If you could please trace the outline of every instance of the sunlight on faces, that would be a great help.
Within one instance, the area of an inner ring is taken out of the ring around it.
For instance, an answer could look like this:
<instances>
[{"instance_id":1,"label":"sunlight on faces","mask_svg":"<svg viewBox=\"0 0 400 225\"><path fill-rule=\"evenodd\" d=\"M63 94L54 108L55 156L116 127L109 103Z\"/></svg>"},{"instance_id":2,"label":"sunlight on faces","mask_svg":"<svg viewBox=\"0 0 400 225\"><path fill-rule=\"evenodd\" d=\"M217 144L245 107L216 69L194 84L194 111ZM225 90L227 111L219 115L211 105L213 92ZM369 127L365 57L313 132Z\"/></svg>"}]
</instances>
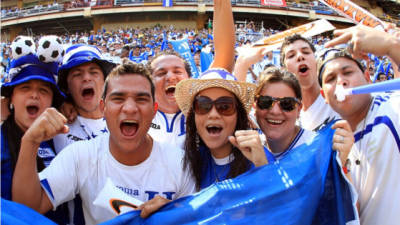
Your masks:
<instances>
[{"instance_id":1,"label":"sunlight on faces","mask_svg":"<svg viewBox=\"0 0 400 225\"><path fill-rule=\"evenodd\" d=\"M39 80L32 80L15 86L11 98L11 102L14 106L15 118L17 124L24 132L28 129L37 117L47 108L51 107L53 96L53 92L49 83Z\"/></svg>"},{"instance_id":2,"label":"sunlight on faces","mask_svg":"<svg viewBox=\"0 0 400 225\"><path fill-rule=\"evenodd\" d=\"M369 103L370 98L370 94L352 95L347 95L344 101L339 101L335 94L337 86L343 86L344 89L346 89L368 84L367 78L368 74L367 73L363 73L356 63L349 59L342 57L331 60L326 63L323 71L322 78L322 89L325 100L332 108L342 116L351 115L362 110L365 106L365 104Z\"/></svg>"},{"instance_id":3,"label":"sunlight on faces","mask_svg":"<svg viewBox=\"0 0 400 225\"><path fill-rule=\"evenodd\" d=\"M144 76L138 75L126 74L110 79L106 97L104 103L104 117L106 118L107 126L110 132L110 149L117 149L120 151L128 153L134 151L140 147L144 141L153 118L156 112L151 94L151 87L149 81Z\"/></svg>"},{"instance_id":4,"label":"sunlight on faces","mask_svg":"<svg viewBox=\"0 0 400 225\"><path fill-rule=\"evenodd\" d=\"M257 122L263 132L266 136L268 141L278 142L286 142L285 140L289 138L290 139L296 131L295 126L296 120L299 116L301 108L301 105L297 104L293 110L289 112L286 112L281 109L279 104L280 103L276 102L271 109L260 109L257 105L256 110L256 116ZM261 91L259 95L265 96L269 96L277 98L290 97L296 97L294 90L289 86L282 82L277 82L275 83L269 83L265 84Z\"/></svg>"},{"instance_id":5,"label":"sunlight on faces","mask_svg":"<svg viewBox=\"0 0 400 225\"><path fill-rule=\"evenodd\" d=\"M317 75L317 62L314 54L308 43L307 43L302 40L298 40L287 46L284 49L285 53L284 66L288 71L296 75L296 76L299 81L301 87L306 89L309 88L317 82L318 82Z\"/></svg>"},{"instance_id":6,"label":"sunlight on faces","mask_svg":"<svg viewBox=\"0 0 400 225\"><path fill-rule=\"evenodd\" d=\"M203 115L195 114L195 122L198 134L207 146L211 151L215 150L217 151L220 149L228 149L231 145L227 138L232 135L233 135L236 127L237 119L237 109L235 113L229 116L224 116L219 114L214 105L211 110L207 113ZM213 101L221 97L225 96L235 98L234 94L222 88L209 88L199 92L198 96L205 96L209 97Z\"/></svg>"},{"instance_id":7,"label":"sunlight on faces","mask_svg":"<svg viewBox=\"0 0 400 225\"><path fill-rule=\"evenodd\" d=\"M161 111L168 113L175 113L179 111L179 108L174 97L176 85L181 80L189 78L188 73L186 72L184 63L182 59L176 56L172 55L165 55L160 56L151 63L152 71L153 71L152 75L155 86L155 97Z\"/></svg>"},{"instance_id":8,"label":"sunlight on faces","mask_svg":"<svg viewBox=\"0 0 400 225\"><path fill-rule=\"evenodd\" d=\"M82 115L82 113L87 113L92 112L98 110L104 83L104 76L100 66L95 63L86 63L79 66L72 68L69 72L67 78L68 88L71 95L77 107L78 112Z\"/></svg>"}]
</instances>

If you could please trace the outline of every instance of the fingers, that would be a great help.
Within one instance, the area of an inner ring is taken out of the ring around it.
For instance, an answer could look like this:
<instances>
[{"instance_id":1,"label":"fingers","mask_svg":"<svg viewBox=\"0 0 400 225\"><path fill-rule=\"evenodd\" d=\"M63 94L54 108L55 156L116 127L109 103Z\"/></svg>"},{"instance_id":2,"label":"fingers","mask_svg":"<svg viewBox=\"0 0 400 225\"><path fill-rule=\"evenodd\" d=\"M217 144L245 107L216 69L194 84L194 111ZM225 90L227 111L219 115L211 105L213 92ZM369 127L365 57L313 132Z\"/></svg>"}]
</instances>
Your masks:
<instances>
[{"instance_id":1,"label":"fingers","mask_svg":"<svg viewBox=\"0 0 400 225\"><path fill-rule=\"evenodd\" d=\"M342 29L344 30L337 30L341 32L336 32L335 30L335 37L337 33L338 37L335 38L325 44L325 46L326 48L333 47L340 44L346 43L351 40L353 34L346 29Z\"/></svg>"},{"instance_id":2,"label":"fingers","mask_svg":"<svg viewBox=\"0 0 400 225\"><path fill-rule=\"evenodd\" d=\"M235 146L241 150L242 154L256 166L259 166L264 165L268 163L261 141L260 136L257 131L253 130L240 130L235 132L235 137L234 137L236 144Z\"/></svg>"},{"instance_id":3,"label":"fingers","mask_svg":"<svg viewBox=\"0 0 400 225\"><path fill-rule=\"evenodd\" d=\"M157 194L154 198L146 202L139 206L139 208L141 211L140 215L142 218L146 218L163 206L171 201L158 195Z\"/></svg>"},{"instance_id":4,"label":"fingers","mask_svg":"<svg viewBox=\"0 0 400 225\"><path fill-rule=\"evenodd\" d=\"M333 137L332 144L332 148L338 151L339 151L339 156L343 166L351 149L354 143L354 138L353 133L349 124L346 120L340 120L335 123L332 127L332 129L336 129L334 134Z\"/></svg>"}]
</instances>

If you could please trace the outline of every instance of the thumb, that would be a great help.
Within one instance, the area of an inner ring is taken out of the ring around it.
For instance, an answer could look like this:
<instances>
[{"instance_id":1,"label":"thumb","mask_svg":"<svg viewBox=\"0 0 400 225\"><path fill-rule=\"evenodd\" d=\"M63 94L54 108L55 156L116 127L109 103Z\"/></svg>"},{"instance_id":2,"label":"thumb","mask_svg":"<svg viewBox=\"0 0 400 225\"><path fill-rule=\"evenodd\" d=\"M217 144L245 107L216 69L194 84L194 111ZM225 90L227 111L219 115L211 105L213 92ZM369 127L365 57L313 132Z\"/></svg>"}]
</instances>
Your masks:
<instances>
[{"instance_id":1,"label":"thumb","mask_svg":"<svg viewBox=\"0 0 400 225\"><path fill-rule=\"evenodd\" d=\"M229 142L237 148L239 149L237 141L235 137L233 136L229 136L228 138Z\"/></svg>"},{"instance_id":2,"label":"thumb","mask_svg":"<svg viewBox=\"0 0 400 225\"><path fill-rule=\"evenodd\" d=\"M64 126L61 132L65 134L69 132L69 126L65 125Z\"/></svg>"}]
</instances>

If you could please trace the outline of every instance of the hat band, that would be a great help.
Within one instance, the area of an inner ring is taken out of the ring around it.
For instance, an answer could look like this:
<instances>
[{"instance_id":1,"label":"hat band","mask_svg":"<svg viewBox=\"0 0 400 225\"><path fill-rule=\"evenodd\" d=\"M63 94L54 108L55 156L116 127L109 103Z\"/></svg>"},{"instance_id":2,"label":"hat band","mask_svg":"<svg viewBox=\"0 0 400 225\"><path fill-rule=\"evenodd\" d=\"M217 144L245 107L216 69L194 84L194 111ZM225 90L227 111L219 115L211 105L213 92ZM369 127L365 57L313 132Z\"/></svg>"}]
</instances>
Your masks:
<instances>
[{"instance_id":1,"label":"hat band","mask_svg":"<svg viewBox=\"0 0 400 225\"><path fill-rule=\"evenodd\" d=\"M21 68L18 73L15 73L12 78L10 76L11 82L15 82L17 81L33 75L38 75L49 78L50 79L55 82L54 76L52 73L45 69L34 64L30 64L30 65Z\"/></svg>"}]
</instances>

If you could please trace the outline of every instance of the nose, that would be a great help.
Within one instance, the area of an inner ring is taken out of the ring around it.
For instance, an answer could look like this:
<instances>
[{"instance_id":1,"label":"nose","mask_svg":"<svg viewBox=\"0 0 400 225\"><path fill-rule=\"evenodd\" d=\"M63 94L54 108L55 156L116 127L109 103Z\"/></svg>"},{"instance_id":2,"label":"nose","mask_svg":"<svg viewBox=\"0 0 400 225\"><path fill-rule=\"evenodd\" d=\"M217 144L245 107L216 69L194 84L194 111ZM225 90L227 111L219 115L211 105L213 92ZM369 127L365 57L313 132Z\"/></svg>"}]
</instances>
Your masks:
<instances>
[{"instance_id":1,"label":"nose","mask_svg":"<svg viewBox=\"0 0 400 225\"><path fill-rule=\"evenodd\" d=\"M306 58L304 58L304 54L300 52L298 52L297 55L297 61L302 61Z\"/></svg>"},{"instance_id":2,"label":"nose","mask_svg":"<svg viewBox=\"0 0 400 225\"><path fill-rule=\"evenodd\" d=\"M274 101L272 106L270 110L268 111L273 114L278 114L282 113L282 111L279 105L279 102Z\"/></svg>"},{"instance_id":3,"label":"nose","mask_svg":"<svg viewBox=\"0 0 400 225\"><path fill-rule=\"evenodd\" d=\"M213 105L211 109L208 113L208 118L212 118L211 119L215 118L219 118L221 116L214 105Z\"/></svg>"},{"instance_id":4,"label":"nose","mask_svg":"<svg viewBox=\"0 0 400 225\"><path fill-rule=\"evenodd\" d=\"M86 71L84 72L83 73L83 80L86 81L90 81L92 78L92 74L91 76L90 72Z\"/></svg>"},{"instance_id":5,"label":"nose","mask_svg":"<svg viewBox=\"0 0 400 225\"><path fill-rule=\"evenodd\" d=\"M129 114L131 114L137 112L138 108L136 103L133 99L129 98L127 99L126 99L122 107L122 112Z\"/></svg>"},{"instance_id":6,"label":"nose","mask_svg":"<svg viewBox=\"0 0 400 225\"><path fill-rule=\"evenodd\" d=\"M177 75L172 71L168 71L167 75L166 76L167 81L169 82L173 82L177 80Z\"/></svg>"},{"instance_id":7,"label":"nose","mask_svg":"<svg viewBox=\"0 0 400 225\"><path fill-rule=\"evenodd\" d=\"M39 97L39 90L35 89L33 90L32 90L30 94L31 94L31 98L36 99L40 98Z\"/></svg>"},{"instance_id":8,"label":"nose","mask_svg":"<svg viewBox=\"0 0 400 225\"><path fill-rule=\"evenodd\" d=\"M342 85L343 87L347 87L349 83L348 82L345 78L345 77L339 74L337 77L337 85Z\"/></svg>"}]
</instances>

